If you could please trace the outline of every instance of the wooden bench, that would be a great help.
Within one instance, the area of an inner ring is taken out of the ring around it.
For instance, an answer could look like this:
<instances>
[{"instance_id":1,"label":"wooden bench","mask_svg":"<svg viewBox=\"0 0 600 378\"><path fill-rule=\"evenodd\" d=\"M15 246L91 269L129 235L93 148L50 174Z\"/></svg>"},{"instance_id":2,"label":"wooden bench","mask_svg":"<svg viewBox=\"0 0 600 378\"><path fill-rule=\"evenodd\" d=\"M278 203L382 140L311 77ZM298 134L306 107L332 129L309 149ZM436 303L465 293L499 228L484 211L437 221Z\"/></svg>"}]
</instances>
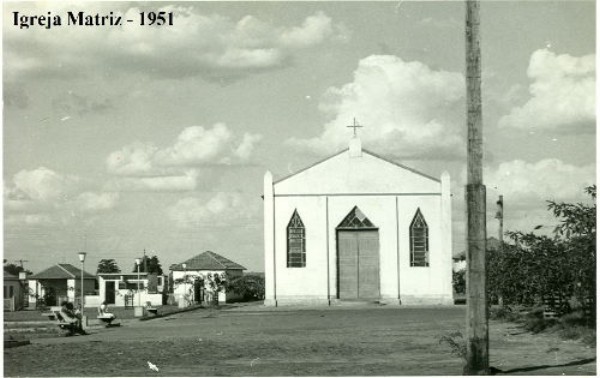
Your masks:
<instances>
[{"instance_id":1,"label":"wooden bench","mask_svg":"<svg viewBox=\"0 0 600 378\"><path fill-rule=\"evenodd\" d=\"M67 330L72 333L78 328L76 323L66 321L61 314L61 306L53 306L47 311L43 313L42 312L42 316L47 316L51 320L55 320L59 328L63 330Z\"/></svg>"}]
</instances>

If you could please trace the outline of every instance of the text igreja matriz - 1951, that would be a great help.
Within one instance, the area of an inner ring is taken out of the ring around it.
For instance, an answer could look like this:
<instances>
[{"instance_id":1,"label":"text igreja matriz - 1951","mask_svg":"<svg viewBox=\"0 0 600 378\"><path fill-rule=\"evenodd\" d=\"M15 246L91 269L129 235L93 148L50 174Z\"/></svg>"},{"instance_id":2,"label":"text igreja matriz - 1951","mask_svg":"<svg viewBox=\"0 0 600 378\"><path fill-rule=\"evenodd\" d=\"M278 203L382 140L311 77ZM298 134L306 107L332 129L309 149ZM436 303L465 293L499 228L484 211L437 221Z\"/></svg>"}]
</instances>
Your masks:
<instances>
[{"instance_id":1,"label":"text igreja matriz - 1951","mask_svg":"<svg viewBox=\"0 0 600 378\"><path fill-rule=\"evenodd\" d=\"M53 27L70 26L82 26L91 27L106 26L110 27L119 26L129 23L136 24L142 26L173 26L174 17L173 12L157 11L146 11L134 13L129 13L126 15L111 11L107 14L93 13L87 13L83 11L67 11L64 15L54 14L50 11L45 14L30 15L17 11L13 12L13 25L22 29L28 29L32 27L50 29Z\"/></svg>"}]
</instances>

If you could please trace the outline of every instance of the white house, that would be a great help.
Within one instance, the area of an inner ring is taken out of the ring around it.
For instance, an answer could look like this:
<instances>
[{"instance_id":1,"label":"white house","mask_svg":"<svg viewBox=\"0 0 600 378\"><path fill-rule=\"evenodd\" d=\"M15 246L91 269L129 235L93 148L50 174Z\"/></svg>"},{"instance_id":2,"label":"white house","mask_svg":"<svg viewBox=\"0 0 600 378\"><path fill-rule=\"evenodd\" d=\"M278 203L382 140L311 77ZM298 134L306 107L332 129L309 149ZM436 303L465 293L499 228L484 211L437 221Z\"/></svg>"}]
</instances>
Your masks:
<instances>
[{"instance_id":1,"label":"white house","mask_svg":"<svg viewBox=\"0 0 600 378\"><path fill-rule=\"evenodd\" d=\"M360 139L354 137L347 149L294 174L274 182L271 172L264 174L265 305L308 304L329 304L355 300L376 301L389 304L452 304L452 261L450 177L446 171L438 179L386 159L362 149Z\"/></svg>"},{"instance_id":2,"label":"white house","mask_svg":"<svg viewBox=\"0 0 600 378\"><path fill-rule=\"evenodd\" d=\"M153 306L159 306L163 304L163 291L166 281L166 277L162 275L149 274L145 272L140 272L138 277L138 273L98 273L98 280L99 292L97 297L86 296L86 307L91 306L98 306L105 300L108 305L121 306L131 306L146 305L148 301Z\"/></svg>"},{"instance_id":3,"label":"white house","mask_svg":"<svg viewBox=\"0 0 600 378\"><path fill-rule=\"evenodd\" d=\"M246 268L218 254L211 251L206 251L179 264L175 264L170 267L173 283L173 294L178 303L185 305L191 302L202 303L200 302L209 301L212 294L210 286L210 280L217 276L221 279L230 280L243 275L243 272ZM236 298L236 294L223 291L218 293L218 302L222 303Z\"/></svg>"},{"instance_id":4,"label":"white house","mask_svg":"<svg viewBox=\"0 0 600 378\"><path fill-rule=\"evenodd\" d=\"M4 311L14 311L22 309L24 307L26 298L27 288L25 281L26 277L26 272L20 272L18 277L4 270L3 273L4 288L3 292L4 306Z\"/></svg>"},{"instance_id":5,"label":"white house","mask_svg":"<svg viewBox=\"0 0 600 378\"><path fill-rule=\"evenodd\" d=\"M50 267L38 273L28 277L29 285L29 308L36 309L37 301L45 296L53 299L52 305L58 305L63 301L67 301L78 304L80 300L81 290L81 269L70 264L62 263ZM90 273L83 271L83 289L84 295L94 294L96 285L96 277Z\"/></svg>"}]
</instances>

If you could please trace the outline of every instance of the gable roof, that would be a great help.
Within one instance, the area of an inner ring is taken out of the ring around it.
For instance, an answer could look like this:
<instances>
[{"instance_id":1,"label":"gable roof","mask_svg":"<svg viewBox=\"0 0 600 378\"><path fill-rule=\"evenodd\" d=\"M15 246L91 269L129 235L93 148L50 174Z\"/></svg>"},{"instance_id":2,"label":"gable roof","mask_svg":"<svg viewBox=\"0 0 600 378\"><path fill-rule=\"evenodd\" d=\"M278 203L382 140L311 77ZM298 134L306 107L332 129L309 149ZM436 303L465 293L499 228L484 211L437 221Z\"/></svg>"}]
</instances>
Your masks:
<instances>
[{"instance_id":1,"label":"gable roof","mask_svg":"<svg viewBox=\"0 0 600 378\"><path fill-rule=\"evenodd\" d=\"M48 268L47 269L29 277L29 279L66 279L81 278L81 269L69 264L63 263L65 264L57 264ZM85 278L95 278L95 275L89 273L84 271L82 276Z\"/></svg>"},{"instance_id":2,"label":"gable roof","mask_svg":"<svg viewBox=\"0 0 600 378\"><path fill-rule=\"evenodd\" d=\"M394 165L437 182L441 182L439 179L404 165L383 157L366 149L362 148L362 153L370 155L383 161ZM273 184L279 183L310 169L335 157L350 150L346 148L338 152L314 163L291 174L285 176L276 180L274 180Z\"/></svg>"},{"instance_id":3,"label":"gable roof","mask_svg":"<svg viewBox=\"0 0 600 378\"><path fill-rule=\"evenodd\" d=\"M183 271L182 263L185 263L187 271L194 270L246 270L246 268L218 254L211 251L206 251L179 264L174 264L170 266L170 270L175 271Z\"/></svg>"}]
</instances>

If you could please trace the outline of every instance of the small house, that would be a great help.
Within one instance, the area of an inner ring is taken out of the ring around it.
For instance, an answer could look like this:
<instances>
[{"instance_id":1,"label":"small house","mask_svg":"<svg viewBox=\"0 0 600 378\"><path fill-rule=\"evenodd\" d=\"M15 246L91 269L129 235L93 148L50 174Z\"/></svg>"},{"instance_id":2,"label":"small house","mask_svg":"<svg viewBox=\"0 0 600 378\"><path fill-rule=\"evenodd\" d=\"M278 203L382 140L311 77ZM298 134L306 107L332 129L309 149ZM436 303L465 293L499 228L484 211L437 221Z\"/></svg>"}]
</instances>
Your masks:
<instances>
[{"instance_id":1,"label":"small house","mask_svg":"<svg viewBox=\"0 0 600 378\"><path fill-rule=\"evenodd\" d=\"M175 264L170 267L173 283L173 292L176 302L181 303L183 299L186 302L196 303L207 302L215 299L213 297L216 293L219 304L236 299L235 294L222 291L215 293L213 284L215 281L230 280L243 275L243 271L247 269L223 256L211 251L206 251L179 264Z\"/></svg>"},{"instance_id":2,"label":"small house","mask_svg":"<svg viewBox=\"0 0 600 378\"><path fill-rule=\"evenodd\" d=\"M82 280L81 277L82 273L81 269L70 264L62 263L50 267L38 273L28 277L30 290L29 297L29 308L36 308L38 301L41 301L47 305L59 305L63 301L68 301L78 305L80 300ZM96 278L93 274L83 271L83 291L84 295L94 295L97 283Z\"/></svg>"},{"instance_id":3,"label":"small house","mask_svg":"<svg viewBox=\"0 0 600 378\"><path fill-rule=\"evenodd\" d=\"M97 303L98 306L103 300L109 305L129 307L130 306L146 305L149 301L151 305L158 306L163 304L162 297L167 278L163 275L149 274L144 272L136 273L98 273L99 290L97 298L86 298L86 303Z\"/></svg>"},{"instance_id":4,"label":"small house","mask_svg":"<svg viewBox=\"0 0 600 378\"><path fill-rule=\"evenodd\" d=\"M5 270L4 273L4 298L4 311L16 311L21 309L24 307L25 301L24 297L26 292L26 282L17 276L10 273Z\"/></svg>"}]
</instances>

